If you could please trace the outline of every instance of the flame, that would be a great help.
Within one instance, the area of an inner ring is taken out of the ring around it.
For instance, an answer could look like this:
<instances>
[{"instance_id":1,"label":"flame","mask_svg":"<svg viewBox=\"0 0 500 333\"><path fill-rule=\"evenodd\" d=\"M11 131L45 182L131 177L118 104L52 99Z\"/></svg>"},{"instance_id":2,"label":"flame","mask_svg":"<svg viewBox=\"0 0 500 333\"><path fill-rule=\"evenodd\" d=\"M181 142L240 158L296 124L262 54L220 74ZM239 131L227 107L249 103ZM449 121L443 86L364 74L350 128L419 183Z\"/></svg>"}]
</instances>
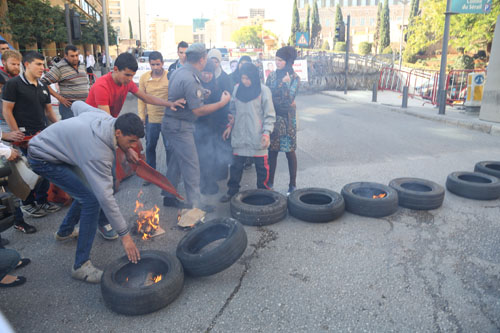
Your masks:
<instances>
[{"instance_id":1,"label":"flame","mask_svg":"<svg viewBox=\"0 0 500 333\"><path fill-rule=\"evenodd\" d=\"M157 283L162 280L162 275L160 274L161 275L156 275L152 277L153 282L156 283Z\"/></svg>"},{"instance_id":2,"label":"flame","mask_svg":"<svg viewBox=\"0 0 500 333\"><path fill-rule=\"evenodd\" d=\"M145 240L150 239L155 232L159 227L159 213L160 209L155 205L152 209L148 210L144 210L144 204L136 200L136 207L134 211L138 216L137 223L137 229L138 233L142 234L142 239ZM141 190L138 195L138 199L143 193Z\"/></svg>"},{"instance_id":3,"label":"flame","mask_svg":"<svg viewBox=\"0 0 500 333\"><path fill-rule=\"evenodd\" d=\"M382 198L386 197L386 193L382 193L378 195L373 195L372 197L373 199Z\"/></svg>"}]
</instances>

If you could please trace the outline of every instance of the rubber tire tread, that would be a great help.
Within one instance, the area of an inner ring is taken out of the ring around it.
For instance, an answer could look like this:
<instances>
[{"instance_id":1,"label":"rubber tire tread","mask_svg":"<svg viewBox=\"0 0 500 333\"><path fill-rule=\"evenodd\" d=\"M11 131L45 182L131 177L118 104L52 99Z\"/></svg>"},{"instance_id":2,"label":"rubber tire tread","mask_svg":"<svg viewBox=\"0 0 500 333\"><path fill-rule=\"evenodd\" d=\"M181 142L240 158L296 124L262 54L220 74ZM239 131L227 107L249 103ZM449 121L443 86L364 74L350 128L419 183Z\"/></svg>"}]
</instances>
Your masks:
<instances>
[{"instance_id":1,"label":"rubber tire tread","mask_svg":"<svg viewBox=\"0 0 500 333\"><path fill-rule=\"evenodd\" d=\"M287 198L283 195L275 191L262 189L254 189L240 192L233 196L230 203L231 216L243 224L250 226L261 226L270 225L279 222L287 216ZM252 205L244 203L243 200L247 197L257 195L267 196L273 198L274 202L268 205Z\"/></svg>"},{"instance_id":2,"label":"rubber tire tread","mask_svg":"<svg viewBox=\"0 0 500 333\"><path fill-rule=\"evenodd\" d=\"M345 205L343 197L340 194L328 189L320 188L304 188L293 191L288 197L288 208L290 215L307 222L320 223L331 222L343 215L345 209ZM300 200L303 195L312 195L317 194L327 196L332 200L330 203L321 205L312 204L308 204Z\"/></svg>"},{"instance_id":3,"label":"rubber tire tread","mask_svg":"<svg viewBox=\"0 0 500 333\"><path fill-rule=\"evenodd\" d=\"M129 263L127 256L124 256L110 264L104 271L101 280L101 290L104 302L110 309L118 313L128 315L142 315L156 311L166 306L174 301L179 295L183 289L184 279L183 267L176 256L161 251L151 250L141 251L141 259L153 258L154 259L160 259L168 265L168 272L164 274L160 282L147 287L137 288L129 288L123 287L113 281L114 274L125 265Z\"/></svg>"},{"instance_id":4,"label":"rubber tire tread","mask_svg":"<svg viewBox=\"0 0 500 333\"><path fill-rule=\"evenodd\" d=\"M243 225L233 218L217 218L209 221L195 228L183 237L177 246L176 255L183 265L185 273L191 276L209 276L220 272L226 269L235 263L242 255L246 249L248 240ZM209 243L221 238L226 238L218 246L205 252L192 251L193 246L204 244L198 250ZM225 229L228 233L224 237L214 234L221 228Z\"/></svg>"},{"instance_id":5,"label":"rubber tire tread","mask_svg":"<svg viewBox=\"0 0 500 333\"><path fill-rule=\"evenodd\" d=\"M500 161L482 161L477 163L476 164L474 170L476 172L478 172L488 174L496 177L500 179L500 171L496 170L486 167L486 165L494 164L500 167Z\"/></svg>"},{"instance_id":6,"label":"rubber tire tread","mask_svg":"<svg viewBox=\"0 0 500 333\"><path fill-rule=\"evenodd\" d=\"M459 196L475 200L494 200L500 198L500 180L496 177L488 174L476 172L457 171L448 175L446 183L446 188L451 192ZM465 181L457 178L462 175L467 175L481 177L489 179L493 182L490 183L477 183Z\"/></svg>"},{"instance_id":7,"label":"rubber tire tread","mask_svg":"<svg viewBox=\"0 0 500 333\"><path fill-rule=\"evenodd\" d=\"M368 182L356 182L345 185L340 192L344 198L346 210L352 213L363 216L372 217L382 217L391 215L397 211L398 207L398 193L392 188L383 184ZM378 189L387 193L386 197L376 199L368 198L357 195L352 192L353 190L362 187L369 187Z\"/></svg>"},{"instance_id":8,"label":"rubber tire tread","mask_svg":"<svg viewBox=\"0 0 500 333\"><path fill-rule=\"evenodd\" d=\"M418 178L397 178L390 181L389 186L395 189L398 193L398 198L399 206L410 209L417 210L432 210L441 207L445 196L445 189L440 185L432 181ZM427 186L431 188L431 192L421 192L407 189L401 186L401 185L406 183L415 183L421 185Z\"/></svg>"}]
</instances>

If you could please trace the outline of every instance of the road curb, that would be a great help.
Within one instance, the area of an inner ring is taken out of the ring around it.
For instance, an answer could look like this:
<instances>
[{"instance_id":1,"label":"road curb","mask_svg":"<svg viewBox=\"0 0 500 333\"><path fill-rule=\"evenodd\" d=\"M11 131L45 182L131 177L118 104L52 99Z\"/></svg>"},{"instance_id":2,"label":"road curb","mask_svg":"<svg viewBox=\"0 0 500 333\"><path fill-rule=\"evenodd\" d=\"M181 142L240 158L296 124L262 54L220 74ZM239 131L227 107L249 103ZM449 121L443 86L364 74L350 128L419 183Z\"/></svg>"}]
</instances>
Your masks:
<instances>
[{"instance_id":1,"label":"road curb","mask_svg":"<svg viewBox=\"0 0 500 333\"><path fill-rule=\"evenodd\" d=\"M449 125L453 126L477 131L496 136L500 136L500 125L492 124L485 124L473 122L468 120L460 119L449 118L445 115L438 115L440 114L433 115L425 114L391 105L382 105L377 103L359 102L357 103L363 103L370 104L380 109L389 110L393 112L401 113L419 118L424 119L440 122ZM339 99L350 102L355 102L351 100L342 96L335 95L329 94L326 92L319 92L323 95Z\"/></svg>"}]
</instances>

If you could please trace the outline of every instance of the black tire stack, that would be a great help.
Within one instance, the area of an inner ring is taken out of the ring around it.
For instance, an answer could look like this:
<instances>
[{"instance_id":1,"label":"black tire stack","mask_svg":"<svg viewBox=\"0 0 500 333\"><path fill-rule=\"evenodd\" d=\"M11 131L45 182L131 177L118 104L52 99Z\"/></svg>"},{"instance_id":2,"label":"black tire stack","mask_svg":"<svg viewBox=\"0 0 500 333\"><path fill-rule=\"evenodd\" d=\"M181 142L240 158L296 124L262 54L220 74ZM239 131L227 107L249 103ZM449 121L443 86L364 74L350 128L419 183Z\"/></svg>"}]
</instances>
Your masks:
<instances>
[{"instance_id":1,"label":"black tire stack","mask_svg":"<svg viewBox=\"0 0 500 333\"><path fill-rule=\"evenodd\" d=\"M389 184L389 186L397 191L398 195L398 200L399 206L410 209L417 210L432 210L441 207L444 200L445 192L443 187L436 183L428 180L417 178L395 178Z\"/></svg>"}]
</instances>

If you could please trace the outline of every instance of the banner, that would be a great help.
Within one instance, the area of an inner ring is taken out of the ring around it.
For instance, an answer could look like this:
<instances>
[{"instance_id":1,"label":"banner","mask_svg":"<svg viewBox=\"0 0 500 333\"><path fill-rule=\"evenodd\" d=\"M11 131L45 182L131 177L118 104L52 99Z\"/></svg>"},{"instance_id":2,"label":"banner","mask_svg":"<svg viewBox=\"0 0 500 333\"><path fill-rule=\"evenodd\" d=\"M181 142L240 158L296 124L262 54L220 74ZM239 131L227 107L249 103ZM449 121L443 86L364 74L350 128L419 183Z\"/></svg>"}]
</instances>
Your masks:
<instances>
[{"instance_id":1,"label":"banner","mask_svg":"<svg viewBox=\"0 0 500 333\"><path fill-rule=\"evenodd\" d=\"M294 70L300 78L300 81L305 82L309 81L308 80L307 60L296 60L294 63L293 68ZM264 76L265 82L267 79L268 75L272 72L276 70L276 68L275 61L263 61Z\"/></svg>"}]
</instances>

